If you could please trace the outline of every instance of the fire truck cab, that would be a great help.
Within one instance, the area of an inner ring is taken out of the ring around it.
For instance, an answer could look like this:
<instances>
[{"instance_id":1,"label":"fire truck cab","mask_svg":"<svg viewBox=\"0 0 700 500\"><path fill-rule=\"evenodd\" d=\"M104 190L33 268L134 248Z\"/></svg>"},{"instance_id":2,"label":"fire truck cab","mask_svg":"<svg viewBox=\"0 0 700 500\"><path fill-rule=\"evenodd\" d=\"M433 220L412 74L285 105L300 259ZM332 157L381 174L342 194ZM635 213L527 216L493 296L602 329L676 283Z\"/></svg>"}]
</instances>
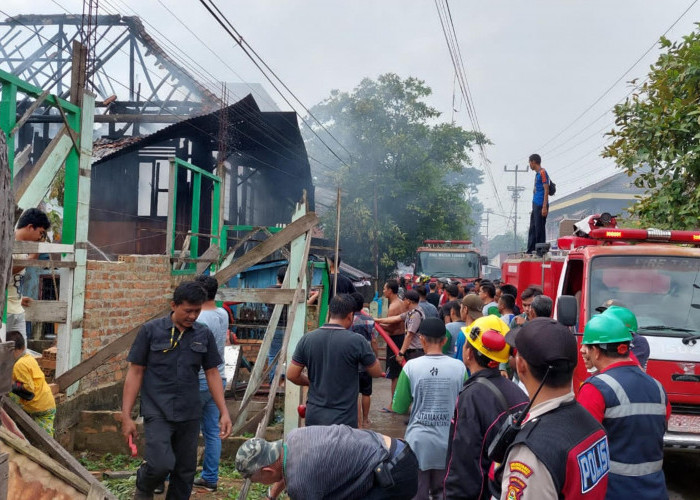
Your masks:
<instances>
[{"instance_id":1,"label":"fire truck cab","mask_svg":"<svg viewBox=\"0 0 700 500\"><path fill-rule=\"evenodd\" d=\"M560 250L550 256L507 259L503 266L504 282L515 284L520 292L531 284L544 285L544 292L556 301L554 316L565 324L573 325L579 344L587 321L597 313L596 309L609 299L615 299L633 311L638 319L638 332L648 340L651 352L646 371L664 385L672 406L672 414L664 441L666 447L700 450L700 246L700 231L668 231L610 228L597 228L590 231L589 237L570 236L558 239ZM589 376L580 358L574 380L574 390ZM520 269L525 280L517 279ZM567 300L570 307L561 307Z\"/></svg>"},{"instance_id":2,"label":"fire truck cab","mask_svg":"<svg viewBox=\"0 0 700 500\"><path fill-rule=\"evenodd\" d=\"M429 278L433 280L441 278L448 278L464 282L472 281L481 276L481 266L488 263L487 258L480 255L469 240L431 240L424 240L424 246L418 247L413 275L410 277L412 282L419 282L423 279Z\"/></svg>"}]
</instances>

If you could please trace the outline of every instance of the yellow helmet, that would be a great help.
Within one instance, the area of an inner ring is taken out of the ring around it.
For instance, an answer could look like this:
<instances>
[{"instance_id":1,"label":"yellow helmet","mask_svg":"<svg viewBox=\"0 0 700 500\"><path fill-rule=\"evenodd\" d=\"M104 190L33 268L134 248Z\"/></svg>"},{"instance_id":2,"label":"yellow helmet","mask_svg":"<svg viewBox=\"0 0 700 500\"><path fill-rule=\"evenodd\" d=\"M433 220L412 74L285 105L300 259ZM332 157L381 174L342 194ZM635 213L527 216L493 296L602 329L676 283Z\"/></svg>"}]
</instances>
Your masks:
<instances>
[{"instance_id":1,"label":"yellow helmet","mask_svg":"<svg viewBox=\"0 0 700 500\"><path fill-rule=\"evenodd\" d=\"M510 354L510 347L505 340L505 336L509 330L508 325L495 315L491 315L478 318L462 330L468 342L477 350L490 359L499 363L507 362Z\"/></svg>"}]
</instances>

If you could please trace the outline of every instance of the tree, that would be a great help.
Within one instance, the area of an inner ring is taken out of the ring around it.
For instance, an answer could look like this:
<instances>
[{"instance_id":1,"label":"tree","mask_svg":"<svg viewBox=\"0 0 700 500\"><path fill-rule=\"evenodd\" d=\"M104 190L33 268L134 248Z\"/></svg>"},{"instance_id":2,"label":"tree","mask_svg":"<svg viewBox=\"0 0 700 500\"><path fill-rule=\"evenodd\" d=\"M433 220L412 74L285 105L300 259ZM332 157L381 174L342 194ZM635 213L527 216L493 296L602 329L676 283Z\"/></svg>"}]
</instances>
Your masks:
<instances>
[{"instance_id":1,"label":"tree","mask_svg":"<svg viewBox=\"0 0 700 500\"><path fill-rule=\"evenodd\" d=\"M477 232L482 204L467 201L482 181L482 173L470 166L469 151L478 143L489 143L483 135L465 130L453 124L439 122L439 112L422 101L432 93L423 81L413 78L400 79L396 74L384 74L376 80L365 79L351 92L332 91L330 97L312 108L312 112L325 126L314 129L321 139L306 130L307 148L314 167L317 185L340 186L343 191L341 218L341 245L345 261L362 269L374 271L374 245L378 248L380 280L394 271L398 262L411 262L417 247L427 238L462 239ZM322 221L328 235L335 233L335 206ZM331 153L322 141L331 146L339 157ZM335 139L344 146L342 150Z\"/></svg>"},{"instance_id":2,"label":"tree","mask_svg":"<svg viewBox=\"0 0 700 500\"><path fill-rule=\"evenodd\" d=\"M512 233L497 235L489 241L488 250L488 256L490 260L503 252L510 253L518 251L524 251L527 246L526 239L520 234L518 234L515 243L516 248L514 248L514 238Z\"/></svg>"},{"instance_id":3,"label":"tree","mask_svg":"<svg viewBox=\"0 0 700 500\"><path fill-rule=\"evenodd\" d=\"M643 225L663 228L696 229L700 218L700 89L700 34L696 30L680 42L672 43L664 37L660 40L661 47L666 50L651 67L647 80L623 103L615 106L616 128L608 134L615 140L603 151L603 157L610 157L629 175L638 174L635 185L646 189L646 196L637 202L633 209Z\"/></svg>"}]
</instances>

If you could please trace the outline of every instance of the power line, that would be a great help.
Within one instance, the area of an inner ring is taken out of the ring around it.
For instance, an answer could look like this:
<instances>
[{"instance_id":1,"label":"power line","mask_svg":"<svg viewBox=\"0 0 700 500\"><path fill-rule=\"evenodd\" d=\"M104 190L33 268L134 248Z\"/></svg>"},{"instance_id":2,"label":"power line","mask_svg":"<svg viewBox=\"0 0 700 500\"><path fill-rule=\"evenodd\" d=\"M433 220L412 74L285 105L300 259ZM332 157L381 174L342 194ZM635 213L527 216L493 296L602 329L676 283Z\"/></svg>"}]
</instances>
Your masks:
<instances>
[{"instance_id":1,"label":"power line","mask_svg":"<svg viewBox=\"0 0 700 500\"><path fill-rule=\"evenodd\" d=\"M321 127L325 130L327 134L347 152L351 156L351 154L338 140L312 113L252 48L249 43L245 41L232 24L213 2L213 0L209 0L211 6L207 4L205 0L198 0L202 4L217 22L236 43L246 55L260 71L266 79L292 109L294 109L293 105L268 74L263 68L261 64L266 68L283 87ZM309 129L330 152L338 160L344 165L349 166L347 162L340 157L320 136L306 120L300 116L300 119L306 124Z\"/></svg>"},{"instance_id":2,"label":"power line","mask_svg":"<svg viewBox=\"0 0 700 500\"><path fill-rule=\"evenodd\" d=\"M589 111L596 105L621 81L633 70L656 46L659 40L655 40L653 44L609 87L590 105L570 123L537 149L539 150L544 148L559 137L568 130ZM696 4L698 0L694 0L661 36L665 36L688 12Z\"/></svg>"},{"instance_id":3,"label":"power line","mask_svg":"<svg viewBox=\"0 0 700 500\"><path fill-rule=\"evenodd\" d=\"M441 26L459 85L470 121L474 130L478 135L476 140L484 168L490 183L500 211L504 211L503 205L500 196L493 174L490 167L490 162L487 157L484 145L482 140L484 136L479 123L471 92L466 75L463 59L449 5L448 1L444 0L444 4L436 0L435 3Z\"/></svg>"}]
</instances>

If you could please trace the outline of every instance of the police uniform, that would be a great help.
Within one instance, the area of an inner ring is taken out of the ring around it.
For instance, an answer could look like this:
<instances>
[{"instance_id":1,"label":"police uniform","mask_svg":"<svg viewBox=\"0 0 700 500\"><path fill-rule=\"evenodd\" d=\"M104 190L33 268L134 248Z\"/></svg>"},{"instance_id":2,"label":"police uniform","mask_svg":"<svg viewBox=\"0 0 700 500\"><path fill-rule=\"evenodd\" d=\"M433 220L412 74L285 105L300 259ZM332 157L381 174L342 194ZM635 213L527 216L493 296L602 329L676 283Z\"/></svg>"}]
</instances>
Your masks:
<instances>
[{"instance_id":1,"label":"police uniform","mask_svg":"<svg viewBox=\"0 0 700 500\"><path fill-rule=\"evenodd\" d=\"M642 371L635 361L627 360L613 364L586 380L582 386L578 398L580 403L601 421L608 435L610 447L610 473L607 498L611 499L628 498L656 500L668 498L663 471L663 439L670 407L665 391L659 382Z\"/></svg>"},{"instance_id":2,"label":"police uniform","mask_svg":"<svg viewBox=\"0 0 700 500\"><path fill-rule=\"evenodd\" d=\"M136 483L139 490L150 492L170 475L168 499L187 499L190 495L196 470L196 456L201 408L199 397L199 370L215 368L222 363L213 333L202 323L194 323L192 327L180 332L169 316L145 323L131 347L127 360L131 363L145 367L140 393L141 397L140 413L144 418L144 426L146 446L145 461L138 470Z\"/></svg>"},{"instance_id":3,"label":"police uniform","mask_svg":"<svg viewBox=\"0 0 700 500\"><path fill-rule=\"evenodd\" d=\"M533 406L523 427L509 450L503 469L503 478L501 484L501 499L513 500L578 499L602 500L605 496L609 466L608 446L605 432L590 414L574 400L573 392Z\"/></svg>"},{"instance_id":4,"label":"police uniform","mask_svg":"<svg viewBox=\"0 0 700 500\"><path fill-rule=\"evenodd\" d=\"M574 400L573 391L540 402L531 408L521 428L507 450L505 460L497 472L497 478L502 477L500 484L500 500L541 500L558 499L603 500L606 493L610 463L607 438L602 426L584 407ZM578 360L578 350L575 337L567 327L550 318L535 318L507 337L508 342L513 343L519 354L531 367L550 370L543 382L547 385L547 377L555 374L572 376Z\"/></svg>"}]
</instances>

